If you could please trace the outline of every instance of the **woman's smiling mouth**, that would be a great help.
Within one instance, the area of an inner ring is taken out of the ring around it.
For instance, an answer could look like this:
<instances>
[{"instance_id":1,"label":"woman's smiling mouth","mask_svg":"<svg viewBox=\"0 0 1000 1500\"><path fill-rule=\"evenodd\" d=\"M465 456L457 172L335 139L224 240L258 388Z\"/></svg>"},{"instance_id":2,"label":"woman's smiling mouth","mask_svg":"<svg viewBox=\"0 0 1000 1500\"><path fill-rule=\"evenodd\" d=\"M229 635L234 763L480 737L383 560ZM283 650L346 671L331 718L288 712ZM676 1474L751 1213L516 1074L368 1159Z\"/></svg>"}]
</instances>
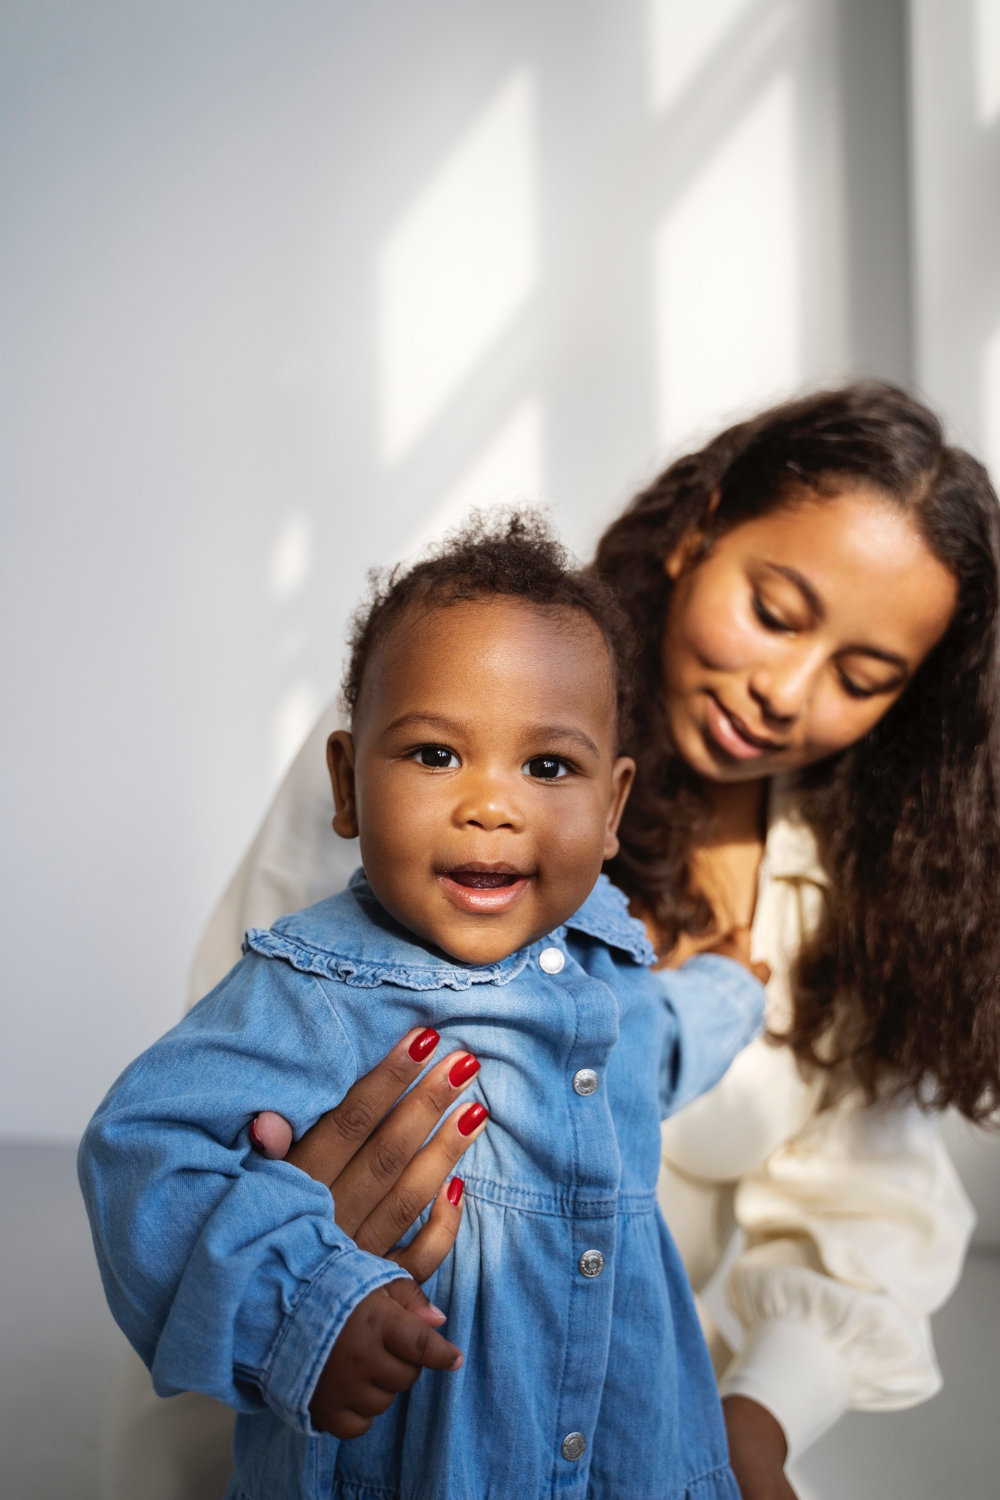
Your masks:
<instances>
[{"instance_id":1,"label":"woman's smiling mouth","mask_svg":"<svg viewBox=\"0 0 1000 1500\"><path fill-rule=\"evenodd\" d=\"M714 747L733 759L749 760L780 752L785 747L779 742L753 734L739 717L726 710L711 691L707 700L706 726L709 738Z\"/></svg>"}]
</instances>

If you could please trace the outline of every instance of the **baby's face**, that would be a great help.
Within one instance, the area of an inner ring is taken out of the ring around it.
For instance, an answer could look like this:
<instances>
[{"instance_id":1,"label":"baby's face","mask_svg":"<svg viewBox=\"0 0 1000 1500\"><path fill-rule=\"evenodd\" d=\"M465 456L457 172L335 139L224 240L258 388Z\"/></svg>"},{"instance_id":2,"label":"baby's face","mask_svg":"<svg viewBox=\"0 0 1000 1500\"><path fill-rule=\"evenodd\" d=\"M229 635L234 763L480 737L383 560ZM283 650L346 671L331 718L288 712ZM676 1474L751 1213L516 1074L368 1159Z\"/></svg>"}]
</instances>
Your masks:
<instances>
[{"instance_id":1,"label":"baby's face","mask_svg":"<svg viewBox=\"0 0 1000 1500\"><path fill-rule=\"evenodd\" d=\"M380 902L401 924L463 963L490 964L544 935L571 916L592 890L604 860L617 853L616 831L634 771L633 761L615 756L615 703L609 652L598 627L581 611L562 606L548 611L507 597L410 611L368 660L352 736L335 734L329 746L339 833L359 836L364 870Z\"/></svg>"}]
</instances>

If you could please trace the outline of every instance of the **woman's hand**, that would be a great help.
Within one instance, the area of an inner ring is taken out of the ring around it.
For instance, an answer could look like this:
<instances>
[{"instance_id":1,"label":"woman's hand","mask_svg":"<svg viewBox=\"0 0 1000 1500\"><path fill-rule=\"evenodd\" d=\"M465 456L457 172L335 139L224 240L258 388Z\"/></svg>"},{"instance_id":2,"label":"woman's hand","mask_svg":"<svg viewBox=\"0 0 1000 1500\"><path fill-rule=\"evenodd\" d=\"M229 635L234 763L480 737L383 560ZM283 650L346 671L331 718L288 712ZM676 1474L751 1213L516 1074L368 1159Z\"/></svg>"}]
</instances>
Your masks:
<instances>
[{"instance_id":1,"label":"woman's hand","mask_svg":"<svg viewBox=\"0 0 1000 1500\"><path fill-rule=\"evenodd\" d=\"M735 1395L725 1398L723 1404L730 1454L730 1462L744 1500L798 1500L784 1472L787 1444L784 1433L776 1418L764 1407L750 1398Z\"/></svg>"},{"instance_id":2,"label":"woman's hand","mask_svg":"<svg viewBox=\"0 0 1000 1500\"><path fill-rule=\"evenodd\" d=\"M427 1027L409 1032L382 1062L356 1083L342 1101L318 1120L293 1146L291 1126L281 1116L269 1111L258 1114L250 1129L257 1149L273 1160L283 1157L316 1180L326 1182L333 1196L336 1222L363 1250L393 1260L419 1283L434 1272L452 1249L461 1218L462 1181L456 1177L444 1185L460 1157L487 1125L488 1113L480 1102L454 1111L429 1142L426 1138L479 1071L478 1061L467 1052L451 1053L440 1062L399 1102L439 1043L438 1033ZM428 1221L404 1250L391 1251L431 1200L435 1200Z\"/></svg>"},{"instance_id":3,"label":"woman's hand","mask_svg":"<svg viewBox=\"0 0 1000 1500\"><path fill-rule=\"evenodd\" d=\"M771 975L771 968L765 961L751 959L751 929L746 926L734 926L727 933L699 951L732 958L751 971L764 986L769 982Z\"/></svg>"}]
</instances>

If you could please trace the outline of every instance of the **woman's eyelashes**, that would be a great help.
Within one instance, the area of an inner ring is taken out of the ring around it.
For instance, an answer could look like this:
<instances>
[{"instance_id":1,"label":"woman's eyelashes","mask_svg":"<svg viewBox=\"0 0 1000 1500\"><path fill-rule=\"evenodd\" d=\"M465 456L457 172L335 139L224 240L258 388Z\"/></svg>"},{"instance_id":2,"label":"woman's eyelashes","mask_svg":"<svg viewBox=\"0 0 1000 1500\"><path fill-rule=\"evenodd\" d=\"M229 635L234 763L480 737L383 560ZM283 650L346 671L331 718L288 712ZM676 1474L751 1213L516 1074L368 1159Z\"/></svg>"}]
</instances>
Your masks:
<instances>
[{"instance_id":1,"label":"woman's eyelashes","mask_svg":"<svg viewBox=\"0 0 1000 1500\"><path fill-rule=\"evenodd\" d=\"M792 633L798 628L772 612L758 594L754 593L752 597L752 607L759 622L767 629L771 631L787 633Z\"/></svg>"}]
</instances>

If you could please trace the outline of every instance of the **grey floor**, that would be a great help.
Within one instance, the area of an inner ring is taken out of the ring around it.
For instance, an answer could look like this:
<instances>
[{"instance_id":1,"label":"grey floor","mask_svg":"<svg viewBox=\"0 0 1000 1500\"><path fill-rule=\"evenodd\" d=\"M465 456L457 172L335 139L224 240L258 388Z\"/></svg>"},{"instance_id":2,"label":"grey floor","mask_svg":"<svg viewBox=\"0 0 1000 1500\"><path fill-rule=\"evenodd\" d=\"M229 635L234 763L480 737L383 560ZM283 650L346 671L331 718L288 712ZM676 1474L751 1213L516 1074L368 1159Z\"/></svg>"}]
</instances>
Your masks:
<instances>
[{"instance_id":1,"label":"grey floor","mask_svg":"<svg viewBox=\"0 0 1000 1500\"><path fill-rule=\"evenodd\" d=\"M75 1176L73 1152L61 1146L0 1145L0 1495L7 1500L99 1500L100 1429L122 1345L105 1307ZM808 1454L793 1477L804 1500L999 1500L1000 1480L1000 1256L980 1253L970 1260L961 1288L934 1325L946 1390L934 1401L906 1412L878 1417L850 1416Z\"/></svg>"}]
</instances>

